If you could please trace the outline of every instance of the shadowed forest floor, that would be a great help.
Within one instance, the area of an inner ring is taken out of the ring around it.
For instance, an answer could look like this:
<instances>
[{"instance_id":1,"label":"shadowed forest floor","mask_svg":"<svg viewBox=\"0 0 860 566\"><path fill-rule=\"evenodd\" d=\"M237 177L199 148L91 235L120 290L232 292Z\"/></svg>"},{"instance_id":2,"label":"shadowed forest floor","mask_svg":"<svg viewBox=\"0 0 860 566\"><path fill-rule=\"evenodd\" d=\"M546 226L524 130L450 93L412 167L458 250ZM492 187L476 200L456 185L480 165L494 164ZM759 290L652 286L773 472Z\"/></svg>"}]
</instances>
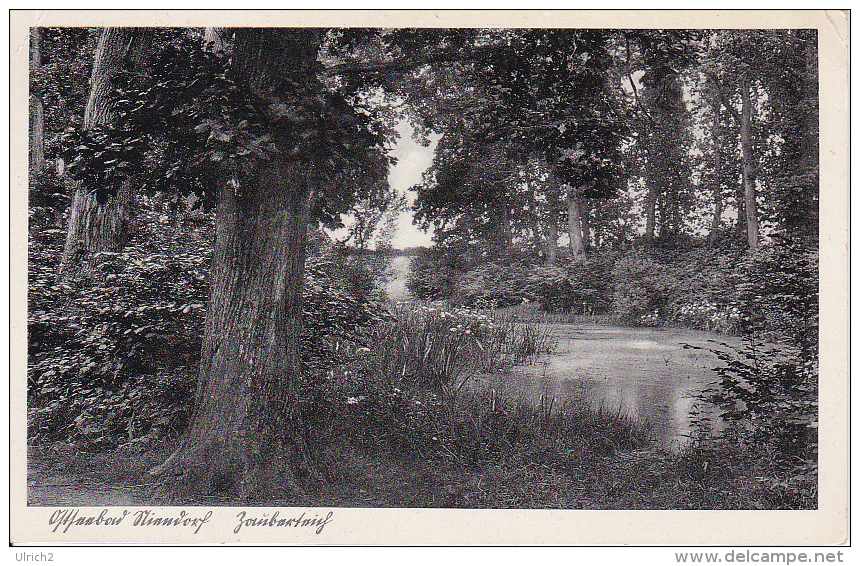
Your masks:
<instances>
[{"instance_id":1,"label":"shadowed forest floor","mask_svg":"<svg viewBox=\"0 0 860 566\"><path fill-rule=\"evenodd\" d=\"M276 503L282 506L359 507L484 508L622 509L761 509L790 508L809 504L767 482L757 464L750 468L750 459L729 449L689 450L677 455L654 449L619 452L612 451L584 460L574 461L555 447L545 446L542 450L500 461L463 465L450 462L408 460L385 454L369 455L338 447L340 459L325 471L329 478L312 480L305 484L306 496ZM171 446L145 452L121 450L96 454L75 451L74 447L60 443L29 447L27 505L46 506L139 506L160 504L147 495L148 470L169 454ZM245 503L220 497L208 497L182 503L191 505L238 506Z\"/></svg>"}]
</instances>

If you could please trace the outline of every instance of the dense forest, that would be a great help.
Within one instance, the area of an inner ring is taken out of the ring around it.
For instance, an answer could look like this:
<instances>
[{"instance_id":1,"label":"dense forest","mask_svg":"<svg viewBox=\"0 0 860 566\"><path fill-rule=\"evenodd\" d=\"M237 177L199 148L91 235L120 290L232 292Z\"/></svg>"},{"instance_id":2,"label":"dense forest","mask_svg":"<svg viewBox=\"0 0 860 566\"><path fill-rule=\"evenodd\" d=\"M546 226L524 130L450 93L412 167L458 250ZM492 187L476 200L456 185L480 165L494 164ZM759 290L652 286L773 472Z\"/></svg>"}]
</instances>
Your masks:
<instances>
[{"instance_id":1,"label":"dense forest","mask_svg":"<svg viewBox=\"0 0 860 566\"><path fill-rule=\"evenodd\" d=\"M818 55L816 30L720 30L256 28L31 28L30 37L28 428L31 447L63 442L81 454L121 454L147 462L146 479L152 497L183 500L216 494L244 501L357 501L367 484L389 485L371 504L512 507L816 507L817 490L818 274ZM608 464L611 454L648 447L647 424L568 400L527 403L474 384L484 375L502 376L554 348L547 320L698 329L746 338L749 347L724 361L719 389L708 393L728 425L718 439L698 439L682 450L620 471ZM391 244L396 218L409 208L406 196L388 184L397 124L406 121L424 145L436 138L433 163L413 190L415 222L433 233L433 246L398 252ZM385 295L392 255L410 255L409 301L394 303ZM588 498L570 486L579 473L589 477ZM331 231L346 227L346 238L332 239Z\"/></svg>"}]
</instances>

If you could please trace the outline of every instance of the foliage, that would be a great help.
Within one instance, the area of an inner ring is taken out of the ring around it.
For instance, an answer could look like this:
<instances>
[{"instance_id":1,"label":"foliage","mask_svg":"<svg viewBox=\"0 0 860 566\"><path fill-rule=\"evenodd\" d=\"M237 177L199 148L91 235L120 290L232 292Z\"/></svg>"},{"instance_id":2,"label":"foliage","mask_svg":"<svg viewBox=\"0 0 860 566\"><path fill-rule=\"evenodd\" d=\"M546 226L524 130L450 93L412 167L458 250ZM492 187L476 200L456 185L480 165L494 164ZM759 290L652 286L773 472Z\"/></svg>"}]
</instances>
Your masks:
<instances>
[{"instance_id":1,"label":"foliage","mask_svg":"<svg viewBox=\"0 0 860 566\"><path fill-rule=\"evenodd\" d=\"M451 233L473 245L488 245L510 254L513 241L537 236L542 222L557 221L567 190L592 198L614 197L619 171L619 148L628 130L612 98L607 71L612 63L608 51L609 33L604 30L489 30L482 39L487 56L475 62L425 75L435 103L425 102L420 111L430 115L442 136L436 147L433 164L417 186L416 219L425 226L433 225L438 242L442 243Z\"/></svg>"},{"instance_id":2,"label":"foliage","mask_svg":"<svg viewBox=\"0 0 860 566\"><path fill-rule=\"evenodd\" d=\"M741 333L744 315L738 293L742 282L748 280L742 252L694 246L684 250L638 247L623 253L610 251L589 254L586 261L572 261L563 254L555 266L537 265L525 255L501 262L471 255L454 257L436 246L427 250L414 262L410 277L412 296L427 299L445 299L462 306L503 307L534 301L546 312L570 312L576 314L617 314L624 324L653 326L663 324L734 334ZM754 289L754 281L747 286Z\"/></svg>"},{"instance_id":3,"label":"foliage","mask_svg":"<svg viewBox=\"0 0 860 566\"><path fill-rule=\"evenodd\" d=\"M303 306L304 318L301 353L308 376L322 376L331 368L349 360L357 348L366 344L365 334L369 328L379 324L387 318L380 295L376 293L370 273L358 266L348 264L336 253L312 257L307 261L305 285L303 289Z\"/></svg>"},{"instance_id":4,"label":"foliage","mask_svg":"<svg viewBox=\"0 0 860 566\"><path fill-rule=\"evenodd\" d=\"M140 219L140 231L122 253L104 253L95 258L93 269L72 280L56 283L54 271L63 239L62 230L41 230L32 241L30 251L31 278L29 301L29 398L32 433L37 437L77 439L85 446L108 446L130 441L145 441L182 431L191 410L200 352L211 249L211 218L196 212L197 232L173 236L177 217L147 208ZM330 368L349 360L357 347L365 343L364 330L386 319L382 297L375 291L371 275L360 267L345 263L337 251L308 258L304 291L304 332L301 340L303 365L309 385L306 394Z\"/></svg>"},{"instance_id":5,"label":"foliage","mask_svg":"<svg viewBox=\"0 0 860 566\"><path fill-rule=\"evenodd\" d=\"M188 416L188 399L194 387L201 342L200 336L205 310L208 259L203 240L194 247L184 247L169 237L172 220L165 213L149 212L139 234L122 253L99 253L92 269L76 275L74 279L57 283L54 272L60 239L49 231L42 241L31 246L28 333L28 386L31 423L35 435L72 437L87 446L148 439L170 431L181 430Z\"/></svg>"},{"instance_id":6,"label":"foliage","mask_svg":"<svg viewBox=\"0 0 860 566\"><path fill-rule=\"evenodd\" d=\"M98 38L98 30L91 28L57 27L47 28L42 27L40 31L41 39L41 59L39 67L31 67L30 92L41 99L45 112L44 118L46 153L49 158L55 158L59 148L59 136L71 121L82 121L89 92L89 82L92 69L92 57Z\"/></svg>"},{"instance_id":7,"label":"foliage","mask_svg":"<svg viewBox=\"0 0 860 566\"><path fill-rule=\"evenodd\" d=\"M818 273L819 253L817 248L810 245L804 238L778 237L774 245L764 246L753 256L748 259L745 266L747 275L738 287L739 301L748 321L747 332L788 341L805 359L817 361L818 343L818 298L819 290Z\"/></svg>"},{"instance_id":8,"label":"foliage","mask_svg":"<svg viewBox=\"0 0 860 566\"><path fill-rule=\"evenodd\" d=\"M417 255L412 259L407 283L407 287L414 298L421 300L436 300L450 298L453 294L456 282L460 274L466 270L463 256L435 247L420 249Z\"/></svg>"},{"instance_id":9,"label":"foliage","mask_svg":"<svg viewBox=\"0 0 860 566\"><path fill-rule=\"evenodd\" d=\"M676 285L672 290L667 319L670 324L729 334L740 334L744 315L738 295L738 287L746 277L743 259L743 252L733 249L715 250L710 248L700 247L677 252L663 252L660 257L662 268L675 271Z\"/></svg>"},{"instance_id":10,"label":"foliage","mask_svg":"<svg viewBox=\"0 0 860 566\"><path fill-rule=\"evenodd\" d=\"M746 279L742 253L731 250L717 250L701 247L694 247L685 250L650 248L637 248L619 257L612 266L615 291L612 309L627 324L653 326L660 323L732 334L741 333L745 314L738 296L739 285Z\"/></svg>"},{"instance_id":11,"label":"foliage","mask_svg":"<svg viewBox=\"0 0 860 566\"><path fill-rule=\"evenodd\" d=\"M615 282L615 292L613 302L613 309L625 323L635 325L654 326L658 320L666 320L671 292L676 283L673 273L644 252L636 250L620 258L613 267L613 278Z\"/></svg>"},{"instance_id":12,"label":"foliage","mask_svg":"<svg viewBox=\"0 0 860 566\"><path fill-rule=\"evenodd\" d=\"M533 270L529 283L542 307L547 312L572 312L578 314L599 314L606 313L612 305L614 290L614 283L612 277L612 255L607 253L592 256L585 262L569 261L563 266L546 266Z\"/></svg>"},{"instance_id":13,"label":"foliage","mask_svg":"<svg viewBox=\"0 0 860 566\"><path fill-rule=\"evenodd\" d=\"M93 188L102 203L128 178L135 177L140 187L152 193L177 191L202 195L201 203L214 205L213 191L220 175L251 174L257 163L266 161L277 155L285 155L294 160L316 164L319 190L312 208L317 219L333 227L340 226L340 214L347 212L357 197L368 196L384 186L388 163L381 150L386 134L383 126L355 108L342 93L326 91L320 84L302 84L285 77L275 93L262 93L251 85L234 82L226 57L203 46L202 38L168 30L144 77L137 69L127 68L114 77L112 94L115 119L100 128L85 130L74 126L67 128L63 139L69 175Z\"/></svg>"},{"instance_id":14,"label":"foliage","mask_svg":"<svg viewBox=\"0 0 860 566\"><path fill-rule=\"evenodd\" d=\"M525 261L516 261L509 257L507 262L488 261L480 264L457 278L451 298L455 304L473 308L500 308L531 301L535 298L531 290L529 279L533 266Z\"/></svg>"},{"instance_id":15,"label":"foliage","mask_svg":"<svg viewBox=\"0 0 860 566\"><path fill-rule=\"evenodd\" d=\"M714 350L725 365L716 369L720 377L720 388L711 392L710 401L721 407L723 419L729 423L730 434L737 435L741 442L755 446L767 446L773 449L781 460L790 466L806 461L815 463L817 455L817 373L805 365L800 358L781 347L767 346L752 340L747 347L740 351L725 352Z\"/></svg>"},{"instance_id":16,"label":"foliage","mask_svg":"<svg viewBox=\"0 0 860 566\"><path fill-rule=\"evenodd\" d=\"M818 463L818 252L796 241L784 240L777 244L763 247L748 261L749 277L741 286L742 309L745 314L743 329L748 335L748 345L740 351L714 351L724 364L716 370L721 377L720 387L710 391L708 400L722 409L722 419L730 424L724 435L752 451L769 453L785 478L778 481L779 486L791 494L798 495L816 490ZM766 343L761 338L778 340L781 344Z\"/></svg>"},{"instance_id":17,"label":"foliage","mask_svg":"<svg viewBox=\"0 0 860 566\"><path fill-rule=\"evenodd\" d=\"M35 228L44 228L56 221L68 204L69 198L65 188L63 179L59 176L53 168L45 168L36 176L30 176L29 181L28 202L29 224L31 231Z\"/></svg>"},{"instance_id":18,"label":"foliage","mask_svg":"<svg viewBox=\"0 0 860 566\"><path fill-rule=\"evenodd\" d=\"M631 42L638 45L643 69L641 97L635 92L636 102L645 119L640 125L642 131L636 139L642 142L641 155L647 155L647 161L640 163L648 187L649 197L647 205L655 207L648 214L659 210L660 236L666 242L674 241L681 233L692 200L688 153L691 142L690 124L683 98L681 73L698 58L696 38L697 33L689 30L626 30L625 35L628 78L632 83L630 46Z\"/></svg>"}]
</instances>

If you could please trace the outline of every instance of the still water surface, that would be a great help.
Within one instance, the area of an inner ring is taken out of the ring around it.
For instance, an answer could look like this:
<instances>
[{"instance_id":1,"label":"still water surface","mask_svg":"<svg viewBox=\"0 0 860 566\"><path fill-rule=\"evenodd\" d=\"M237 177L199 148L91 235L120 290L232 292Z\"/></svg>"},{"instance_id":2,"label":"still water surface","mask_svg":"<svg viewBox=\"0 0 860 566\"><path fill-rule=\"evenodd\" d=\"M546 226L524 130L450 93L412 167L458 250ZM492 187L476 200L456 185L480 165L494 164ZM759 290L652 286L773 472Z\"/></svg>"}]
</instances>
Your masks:
<instances>
[{"instance_id":1,"label":"still water surface","mask_svg":"<svg viewBox=\"0 0 860 566\"><path fill-rule=\"evenodd\" d=\"M556 406L569 398L583 398L593 405L624 411L633 417L651 422L655 442L667 448L684 445L694 431L691 415L694 404L700 417L716 420L716 408L698 400L700 393L719 382L715 368L724 365L710 349L732 351L724 345L742 348L741 338L697 331L673 329L625 328L600 325L556 324L551 327L558 340L558 346L553 354L543 355L532 365L515 368L512 386L533 400L554 399ZM684 349L685 343L704 349Z\"/></svg>"},{"instance_id":2,"label":"still water surface","mask_svg":"<svg viewBox=\"0 0 860 566\"><path fill-rule=\"evenodd\" d=\"M602 325L572 324L555 324L550 327L559 341L555 353L540 356L534 364L515 368L511 386L514 394L523 394L536 403L542 398L553 399L556 406L571 398L583 398L593 405L626 412L634 418L647 420L651 425L655 443L668 448L684 445L695 431L691 411L695 408L699 418L709 421L713 431L720 427L716 408L700 401L699 396L704 390L716 385L718 377L715 368L724 365L710 349L732 351L723 344L739 349L743 346L740 338L705 332L677 329L627 328ZM391 260L395 275L385 288L390 299L397 301L408 297L406 284L411 258L399 255ZM703 349L684 349L684 343Z\"/></svg>"}]
</instances>

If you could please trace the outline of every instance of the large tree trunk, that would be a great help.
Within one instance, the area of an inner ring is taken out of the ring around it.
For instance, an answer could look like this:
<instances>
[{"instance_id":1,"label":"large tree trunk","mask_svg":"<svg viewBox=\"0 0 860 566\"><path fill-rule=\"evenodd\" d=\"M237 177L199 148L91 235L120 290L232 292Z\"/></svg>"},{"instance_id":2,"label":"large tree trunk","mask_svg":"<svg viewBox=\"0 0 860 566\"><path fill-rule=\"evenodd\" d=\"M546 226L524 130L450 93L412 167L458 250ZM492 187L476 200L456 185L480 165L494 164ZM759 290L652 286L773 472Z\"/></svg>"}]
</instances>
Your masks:
<instances>
[{"instance_id":1,"label":"large tree trunk","mask_svg":"<svg viewBox=\"0 0 860 566\"><path fill-rule=\"evenodd\" d=\"M186 476L181 484L203 493L224 489L242 497L294 489L288 464L291 447L281 444L290 436L282 434L293 420L289 410L295 405L294 388L300 370L299 339L301 332L301 292L304 268L310 186L306 166L280 159L259 165L256 178L246 179L241 188L252 193L238 198L229 184L221 186L216 215L216 236L210 299L207 313L196 402L196 415L182 442L182 450L175 463ZM279 478L287 484L277 485Z\"/></svg>"},{"instance_id":2,"label":"large tree trunk","mask_svg":"<svg viewBox=\"0 0 860 566\"><path fill-rule=\"evenodd\" d=\"M30 125L30 137L29 168L31 176L37 176L42 170L45 164L44 147L44 109L41 97L37 94L31 92L30 97L31 120ZM41 67L41 35L40 28L36 27L31 29L30 38L31 69L33 75L37 75Z\"/></svg>"},{"instance_id":3,"label":"large tree trunk","mask_svg":"<svg viewBox=\"0 0 860 566\"><path fill-rule=\"evenodd\" d=\"M233 172L239 179L221 184L216 215L216 236L210 297L205 327L194 419L182 440L179 451L152 472L166 476L165 488L174 493L225 491L246 499L280 498L300 490L292 479L291 462L296 455L293 413L300 373L299 341L301 333L302 291L309 210L315 176L311 163L290 158L285 151L279 156L257 162L253 174ZM233 54L233 78L265 94L284 77L310 84L319 41L317 30L237 30Z\"/></svg>"},{"instance_id":4,"label":"large tree trunk","mask_svg":"<svg viewBox=\"0 0 860 566\"><path fill-rule=\"evenodd\" d=\"M567 200L569 241L569 245L572 261L580 261L584 253L583 238L583 234L581 222L581 198L579 194L567 194Z\"/></svg>"},{"instance_id":5,"label":"large tree trunk","mask_svg":"<svg viewBox=\"0 0 860 566\"><path fill-rule=\"evenodd\" d=\"M742 106L741 119L741 136L745 214L747 230L747 241L750 251L755 252L758 246L759 232L757 217L757 211L755 187L753 176L751 137L751 101L749 78L744 75L741 86Z\"/></svg>"},{"instance_id":6,"label":"large tree trunk","mask_svg":"<svg viewBox=\"0 0 860 566\"><path fill-rule=\"evenodd\" d=\"M653 177L653 174L646 174L647 190L645 204L645 211L646 221L644 237L647 242L654 242L656 235L656 213L658 196L657 191ZM658 154L656 147L656 137L657 133L650 130L647 134L648 164L645 166L654 167L653 162ZM651 130L655 130L652 126Z\"/></svg>"},{"instance_id":7,"label":"large tree trunk","mask_svg":"<svg viewBox=\"0 0 860 566\"><path fill-rule=\"evenodd\" d=\"M70 207L66 239L58 276L64 279L79 268L83 257L98 252L114 252L123 249L130 236L130 223L132 215L132 193L130 182L125 182L119 192L102 205L97 202L94 192L98 187L85 187L77 183ZM91 89L85 112L83 127L88 130L102 127L110 121L112 112L110 102L111 80L118 71L133 41L132 61L139 66L143 66L145 44L152 39L151 32L129 28L105 28L101 34L95 56L91 79Z\"/></svg>"},{"instance_id":8,"label":"large tree trunk","mask_svg":"<svg viewBox=\"0 0 860 566\"><path fill-rule=\"evenodd\" d=\"M525 171L525 175L528 193L530 197L528 201L529 212L532 226L532 242L536 253L539 254L545 251L542 237L540 208L537 204L534 195L535 187L534 176L537 160L534 155L530 155L526 162Z\"/></svg>"}]
</instances>

